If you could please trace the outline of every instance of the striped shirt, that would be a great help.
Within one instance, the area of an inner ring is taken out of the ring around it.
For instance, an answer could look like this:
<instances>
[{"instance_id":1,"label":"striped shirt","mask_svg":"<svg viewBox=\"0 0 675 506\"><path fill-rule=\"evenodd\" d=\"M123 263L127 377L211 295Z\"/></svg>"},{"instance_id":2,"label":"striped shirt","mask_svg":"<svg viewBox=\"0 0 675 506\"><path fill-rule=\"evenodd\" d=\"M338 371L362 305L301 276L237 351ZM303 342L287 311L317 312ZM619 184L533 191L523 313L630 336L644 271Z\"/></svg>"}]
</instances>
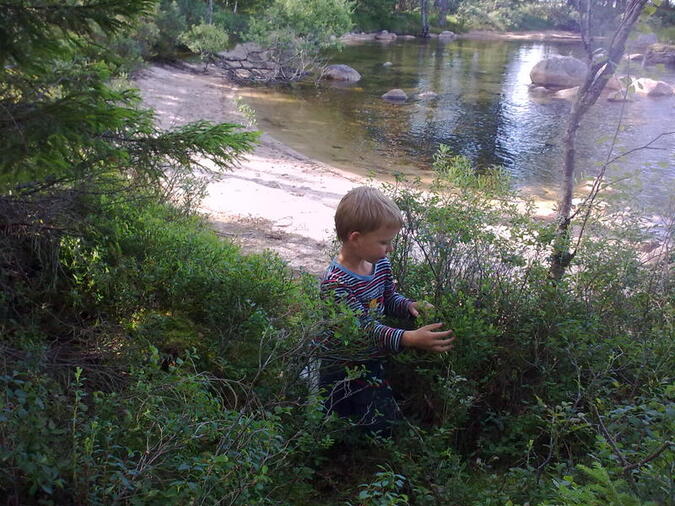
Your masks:
<instances>
[{"instance_id":1,"label":"striped shirt","mask_svg":"<svg viewBox=\"0 0 675 506\"><path fill-rule=\"evenodd\" d=\"M353 357L354 359L373 358L401 351L401 340L404 330L390 327L383 324L377 320L384 315L399 317L409 317L409 307L412 301L395 292L393 278L389 259L385 257L375 263L372 274L367 276L356 274L333 260L325 272L321 281L320 290L321 296L325 299L332 296L336 300L345 304L358 317L360 326L365 332L367 339L365 345L365 357Z\"/></svg>"}]
</instances>

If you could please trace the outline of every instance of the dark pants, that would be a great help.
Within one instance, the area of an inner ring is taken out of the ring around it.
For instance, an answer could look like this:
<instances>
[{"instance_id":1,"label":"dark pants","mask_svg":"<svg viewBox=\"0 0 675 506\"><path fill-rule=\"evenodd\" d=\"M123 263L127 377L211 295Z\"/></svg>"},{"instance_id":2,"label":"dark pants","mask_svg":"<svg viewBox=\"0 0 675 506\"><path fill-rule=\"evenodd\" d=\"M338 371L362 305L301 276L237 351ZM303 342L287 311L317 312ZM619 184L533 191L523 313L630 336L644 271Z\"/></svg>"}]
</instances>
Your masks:
<instances>
[{"instance_id":1,"label":"dark pants","mask_svg":"<svg viewBox=\"0 0 675 506\"><path fill-rule=\"evenodd\" d=\"M320 387L326 394L325 407L328 414L335 412L339 416L347 419L371 434L377 433L386 437L391 435L391 426L399 417L399 411L391 389L384 377L384 368L381 360L373 360L359 363L345 364L323 359L320 371ZM355 379L347 380L346 367L366 370Z\"/></svg>"}]
</instances>

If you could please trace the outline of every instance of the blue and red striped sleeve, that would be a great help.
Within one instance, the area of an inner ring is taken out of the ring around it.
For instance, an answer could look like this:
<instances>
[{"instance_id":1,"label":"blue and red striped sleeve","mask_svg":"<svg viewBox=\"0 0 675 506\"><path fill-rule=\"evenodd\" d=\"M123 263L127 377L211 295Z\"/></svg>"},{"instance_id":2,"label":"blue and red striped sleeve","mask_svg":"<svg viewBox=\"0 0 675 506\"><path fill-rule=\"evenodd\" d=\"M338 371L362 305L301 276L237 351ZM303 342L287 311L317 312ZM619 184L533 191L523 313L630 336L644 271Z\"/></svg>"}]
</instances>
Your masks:
<instances>
[{"instance_id":1,"label":"blue and red striped sleeve","mask_svg":"<svg viewBox=\"0 0 675 506\"><path fill-rule=\"evenodd\" d=\"M409 307L412 303L412 301L395 291L395 287L389 261L385 257L386 262L379 261L377 266L386 272L384 291L384 310L386 315L402 318L410 317Z\"/></svg>"},{"instance_id":2,"label":"blue and red striped sleeve","mask_svg":"<svg viewBox=\"0 0 675 506\"><path fill-rule=\"evenodd\" d=\"M325 298L332 296L335 300L344 304L357 316L361 328L365 331L363 336L366 340L362 351L370 358L401 351L401 340L404 330L390 327L379 322L376 318L384 313L401 317L408 316L408 308L411 301L395 292L391 270L388 259L382 259L375 266L373 276L358 276L348 271L334 262L328 268L321 283L321 295Z\"/></svg>"}]
</instances>

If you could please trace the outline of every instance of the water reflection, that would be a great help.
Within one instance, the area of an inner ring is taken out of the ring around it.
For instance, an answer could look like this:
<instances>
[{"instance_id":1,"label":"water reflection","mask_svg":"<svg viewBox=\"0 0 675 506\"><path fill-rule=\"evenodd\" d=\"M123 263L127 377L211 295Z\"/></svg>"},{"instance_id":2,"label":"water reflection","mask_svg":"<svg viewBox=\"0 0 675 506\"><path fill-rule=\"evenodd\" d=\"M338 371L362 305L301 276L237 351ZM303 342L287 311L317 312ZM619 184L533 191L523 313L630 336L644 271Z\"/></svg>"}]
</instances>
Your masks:
<instances>
[{"instance_id":1,"label":"water reflection","mask_svg":"<svg viewBox=\"0 0 675 506\"><path fill-rule=\"evenodd\" d=\"M306 154L346 169L372 170L382 174L400 171L416 174L428 174L432 156L440 143L448 144L454 152L468 156L480 166L502 165L511 173L517 185L537 194L557 186L561 163L561 138L571 103L563 100L533 98L528 90L530 68L548 54L580 54L580 48L576 44L509 41L496 42L460 40L447 43L413 41L350 46L332 59L337 63L347 63L362 73L362 82L349 86L306 83L294 87L254 89L246 100L254 107L261 128ZM626 106L601 99L581 126L578 149L581 178L592 176L607 155L608 140L622 113L624 127L618 138L616 153L645 144L662 132L675 130L675 97L638 99ZM628 157L610 171L610 178L626 178L634 195L662 208L675 190L675 135L658 142L659 150L643 150ZM380 96L391 88L402 88L412 97L406 104L398 105L381 100ZM658 68L639 72L656 72L658 78L675 84L675 70ZM435 92L435 97L418 97L422 92ZM394 63L389 67L381 65L387 61Z\"/></svg>"}]
</instances>

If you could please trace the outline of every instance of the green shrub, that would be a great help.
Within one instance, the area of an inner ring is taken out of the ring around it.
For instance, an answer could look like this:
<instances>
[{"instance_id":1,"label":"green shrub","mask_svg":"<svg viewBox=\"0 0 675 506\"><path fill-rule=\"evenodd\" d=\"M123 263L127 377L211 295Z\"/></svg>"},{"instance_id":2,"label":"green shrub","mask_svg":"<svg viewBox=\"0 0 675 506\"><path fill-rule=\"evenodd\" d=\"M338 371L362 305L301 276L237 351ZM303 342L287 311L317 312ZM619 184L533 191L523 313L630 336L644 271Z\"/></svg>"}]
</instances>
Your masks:
<instances>
[{"instance_id":1,"label":"green shrub","mask_svg":"<svg viewBox=\"0 0 675 506\"><path fill-rule=\"evenodd\" d=\"M248 29L249 21L248 17L240 14L234 13L228 9L214 9L213 20L213 24L223 28L226 33L228 33L241 40Z\"/></svg>"},{"instance_id":2,"label":"green shrub","mask_svg":"<svg viewBox=\"0 0 675 506\"><path fill-rule=\"evenodd\" d=\"M336 39L352 27L351 16L352 4L347 0L322 0L311 2L306 2L299 0L275 0L262 17L251 20L246 38L259 44L269 51L269 57L274 66L274 74L268 79L293 80L301 78L308 72L313 70L320 51L338 44Z\"/></svg>"},{"instance_id":3,"label":"green shrub","mask_svg":"<svg viewBox=\"0 0 675 506\"><path fill-rule=\"evenodd\" d=\"M192 52L198 54L205 66L204 69L208 68L208 64L213 62L216 53L227 48L228 36L222 29L214 25L205 24L193 25L187 32L180 35L178 40L187 47Z\"/></svg>"},{"instance_id":4,"label":"green shrub","mask_svg":"<svg viewBox=\"0 0 675 506\"><path fill-rule=\"evenodd\" d=\"M616 451L599 452L598 438L603 438L602 420L617 440L628 463L640 462L671 438L672 416L668 414L673 400L653 386L671 382L674 363L669 336L673 333L671 287L667 256L661 262L646 263L640 258L638 244L645 238L634 221L622 214L622 219L606 214L591 222L570 274L558 285L547 278L552 228L532 217L527 203L520 204L499 171L476 172L467 161L440 149L435 164L439 178L429 192L394 185L388 189L404 213L405 221L391 258L402 293L434 303L435 311L414 325L442 320L456 334L456 346L446 357L407 353L396 356L391 366L393 382L409 420L424 427L443 429L453 436L454 450L511 473L560 476L569 470L568 463L590 465L591 459L599 457L616 481L624 474L610 464L617 458ZM630 492L644 500L662 501L666 494L668 451L652 465L636 471L645 485ZM525 491L513 486L503 500L536 495L544 499L556 493L533 480ZM403 465L396 468L413 482L415 474ZM485 476L479 473L475 479L485 487ZM652 434L643 422L653 419Z\"/></svg>"},{"instance_id":5,"label":"green shrub","mask_svg":"<svg viewBox=\"0 0 675 506\"><path fill-rule=\"evenodd\" d=\"M20 363L15 365L27 367L2 377L4 392L0 433L3 437L2 454L4 465L0 480L0 488L20 502L33 498L46 501L103 504L118 502L153 504L183 504L194 500L209 501L239 498L245 502L257 502L267 495L273 459L284 450L280 427L274 417L263 417L230 409L223 405L223 394L229 387L206 375L194 372L191 362L179 361L167 371L163 370L158 350L150 348L144 366L130 370L125 387L114 392L92 391L81 368L74 371L69 388L64 390L48 376L46 368Z\"/></svg>"},{"instance_id":6,"label":"green shrub","mask_svg":"<svg viewBox=\"0 0 675 506\"><path fill-rule=\"evenodd\" d=\"M159 5L154 21L158 28L159 37L154 44L153 49L158 59L176 59L179 39L180 34L185 32L189 26L184 14L180 9L175 0L162 0Z\"/></svg>"},{"instance_id":7,"label":"green shrub","mask_svg":"<svg viewBox=\"0 0 675 506\"><path fill-rule=\"evenodd\" d=\"M194 329L206 334L202 343L225 359L228 355L245 357L242 347L255 349L258 343L250 340L263 333L272 319L282 314L285 301L291 298L293 286L290 282L290 273L280 260L271 256L243 256L237 247L221 240L196 219L183 217L167 208L152 206L139 208L124 204L104 207L89 235L76 239L69 239L62 244L62 261L75 282L77 297L72 303L89 311L97 311L144 335L157 324L157 314L166 321L178 322L186 317Z\"/></svg>"},{"instance_id":8,"label":"green shrub","mask_svg":"<svg viewBox=\"0 0 675 506\"><path fill-rule=\"evenodd\" d=\"M563 2L523 2L515 6L508 2L480 2L464 3L460 4L458 15L459 21L470 29L482 29L502 31L515 30L540 30L551 29L578 30L578 22L574 11L569 5Z\"/></svg>"}]
</instances>

